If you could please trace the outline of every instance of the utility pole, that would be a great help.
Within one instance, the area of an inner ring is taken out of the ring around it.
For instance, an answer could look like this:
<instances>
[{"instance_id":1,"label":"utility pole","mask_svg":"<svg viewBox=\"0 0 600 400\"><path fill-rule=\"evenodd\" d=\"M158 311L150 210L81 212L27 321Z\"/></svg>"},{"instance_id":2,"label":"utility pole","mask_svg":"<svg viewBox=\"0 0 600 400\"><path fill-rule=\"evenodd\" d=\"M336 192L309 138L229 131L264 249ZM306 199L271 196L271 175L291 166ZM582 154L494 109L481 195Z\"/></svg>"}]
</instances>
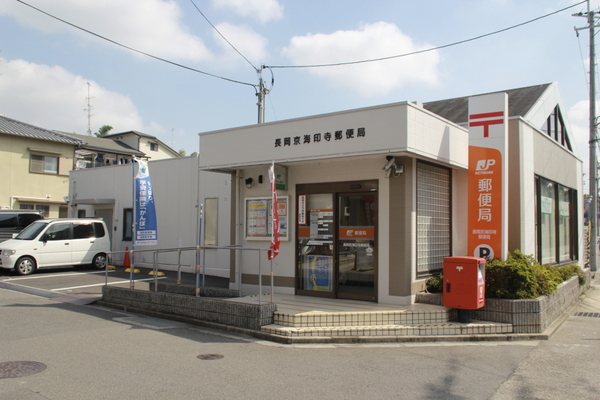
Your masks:
<instances>
[{"instance_id":1,"label":"utility pole","mask_svg":"<svg viewBox=\"0 0 600 400\"><path fill-rule=\"evenodd\" d=\"M264 81L262 77L262 70L264 67L263 65L261 69L256 71L259 75L259 83L258 92L255 94L258 98L257 107L258 105L258 124L264 123L265 117L265 97L269 92L269 90L265 88Z\"/></svg>"},{"instance_id":2,"label":"utility pole","mask_svg":"<svg viewBox=\"0 0 600 400\"><path fill-rule=\"evenodd\" d=\"M589 112L589 149L590 187L589 191L590 197L590 208L589 212L590 218L590 258L589 263L591 271L597 271L598 241L598 171L597 148L597 125L596 110L595 71L596 67L595 58L595 33L596 21L599 17L596 12L590 10L590 1L588 0L587 5L588 9L587 13L580 13L572 15L587 18L588 26L581 28L575 28L576 32L583 29L589 29L590 37L590 77L589 100L590 105Z\"/></svg>"}]
</instances>

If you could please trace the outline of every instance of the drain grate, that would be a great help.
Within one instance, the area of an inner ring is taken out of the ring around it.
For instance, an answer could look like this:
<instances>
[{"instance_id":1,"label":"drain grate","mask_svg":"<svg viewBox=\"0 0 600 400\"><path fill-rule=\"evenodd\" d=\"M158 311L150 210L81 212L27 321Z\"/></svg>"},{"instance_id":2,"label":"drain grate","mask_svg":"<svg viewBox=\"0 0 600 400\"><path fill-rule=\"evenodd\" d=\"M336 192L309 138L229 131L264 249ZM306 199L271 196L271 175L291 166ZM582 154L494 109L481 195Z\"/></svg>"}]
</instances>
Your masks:
<instances>
[{"instance_id":1,"label":"drain grate","mask_svg":"<svg viewBox=\"0 0 600 400\"><path fill-rule=\"evenodd\" d=\"M198 355L197 358L203 360L213 360L220 359L224 358L224 355L218 354L200 354L202 355Z\"/></svg>"},{"instance_id":2,"label":"drain grate","mask_svg":"<svg viewBox=\"0 0 600 400\"><path fill-rule=\"evenodd\" d=\"M600 318L600 313L584 312L579 312L574 315L576 316L589 317Z\"/></svg>"},{"instance_id":3,"label":"drain grate","mask_svg":"<svg viewBox=\"0 0 600 400\"><path fill-rule=\"evenodd\" d=\"M5 378L15 378L22 377L38 373L46 369L46 365L42 363L38 362L30 361L12 361L10 362L4 362L0 363L0 379Z\"/></svg>"}]
</instances>

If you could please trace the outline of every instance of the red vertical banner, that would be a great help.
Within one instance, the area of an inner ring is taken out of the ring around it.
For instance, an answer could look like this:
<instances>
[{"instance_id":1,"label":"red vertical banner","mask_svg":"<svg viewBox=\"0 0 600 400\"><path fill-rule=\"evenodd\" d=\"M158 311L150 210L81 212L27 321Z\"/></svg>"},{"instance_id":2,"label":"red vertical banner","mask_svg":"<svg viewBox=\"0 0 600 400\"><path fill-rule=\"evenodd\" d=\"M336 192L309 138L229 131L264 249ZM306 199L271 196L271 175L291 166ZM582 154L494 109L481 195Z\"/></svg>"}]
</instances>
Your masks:
<instances>
[{"instance_id":1,"label":"red vertical banner","mask_svg":"<svg viewBox=\"0 0 600 400\"><path fill-rule=\"evenodd\" d=\"M469 98L469 137L468 202L468 236L467 241L468 255L488 259L503 258L507 255L508 187L508 170L506 160L508 145L508 97L506 93L494 93Z\"/></svg>"},{"instance_id":2,"label":"red vertical banner","mask_svg":"<svg viewBox=\"0 0 600 400\"><path fill-rule=\"evenodd\" d=\"M280 240L279 208L278 205L276 184L274 168L274 161L269 169L269 175L270 183L272 194L272 205L271 209L272 217L272 239L269 250L267 254L269 260L272 260L279 254Z\"/></svg>"}]
</instances>

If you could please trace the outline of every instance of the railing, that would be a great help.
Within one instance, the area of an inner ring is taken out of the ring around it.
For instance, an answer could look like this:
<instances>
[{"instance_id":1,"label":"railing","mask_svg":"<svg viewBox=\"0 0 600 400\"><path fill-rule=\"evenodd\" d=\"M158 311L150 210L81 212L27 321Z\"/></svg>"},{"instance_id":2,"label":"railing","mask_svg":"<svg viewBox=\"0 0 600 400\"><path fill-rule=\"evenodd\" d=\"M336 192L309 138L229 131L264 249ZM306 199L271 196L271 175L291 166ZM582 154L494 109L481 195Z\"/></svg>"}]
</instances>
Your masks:
<instances>
[{"instance_id":1,"label":"railing","mask_svg":"<svg viewBox=\"0 0 600 400\"><path fill-rule=\"evenodd\" d=\"M198 246L194 247L185 247L161 249L135 250L108 252L109 258L122 254L129 254L130 262L130 288L135 289L135 254L146 253L152 253L153 264L154 290L157 291L157 286L159 267L158 256L162 253L170 253L177 252L177 284L181 284L181 277L182 271L181 256L183 252L195 251L195 272L196 276L195 281L195 295L199 297L201 292L200 288L205 286L206 255L207 251L212 250L244 251L257 252L258 256L259 304L262 302L262 252L267 252L267 249L242 247L236 246ZM274 302L274 280L273 263L271 259L270 264L270 284L271 288L270 297L270 303ZM108 285L108 262L105 273L105 285ZM241 291L241 280L242 274L240 270L237 275Z\"/></svg>"}]
</instances>

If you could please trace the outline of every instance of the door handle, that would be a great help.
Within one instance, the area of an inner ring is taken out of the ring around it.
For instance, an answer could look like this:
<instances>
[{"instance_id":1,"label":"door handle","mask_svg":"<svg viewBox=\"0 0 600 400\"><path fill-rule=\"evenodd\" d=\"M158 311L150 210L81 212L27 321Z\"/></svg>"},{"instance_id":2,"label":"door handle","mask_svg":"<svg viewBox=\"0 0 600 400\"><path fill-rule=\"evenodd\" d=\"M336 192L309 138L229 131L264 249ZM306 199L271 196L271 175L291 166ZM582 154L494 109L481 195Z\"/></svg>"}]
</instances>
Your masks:
<instances>
[{"instance_id":1,"label":"door handle","mask_svg":"<svg viewBox=\"0 0 600 400\"><path fill-rule=\"evenodd\" d=\"M67 242L65 243L64 244L64 245L68 245L71 244Z\"/></svg>"}]
</instances>

